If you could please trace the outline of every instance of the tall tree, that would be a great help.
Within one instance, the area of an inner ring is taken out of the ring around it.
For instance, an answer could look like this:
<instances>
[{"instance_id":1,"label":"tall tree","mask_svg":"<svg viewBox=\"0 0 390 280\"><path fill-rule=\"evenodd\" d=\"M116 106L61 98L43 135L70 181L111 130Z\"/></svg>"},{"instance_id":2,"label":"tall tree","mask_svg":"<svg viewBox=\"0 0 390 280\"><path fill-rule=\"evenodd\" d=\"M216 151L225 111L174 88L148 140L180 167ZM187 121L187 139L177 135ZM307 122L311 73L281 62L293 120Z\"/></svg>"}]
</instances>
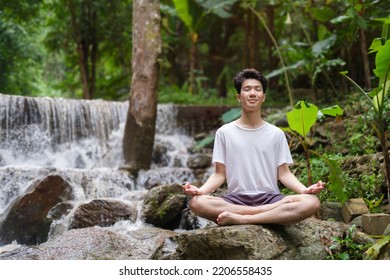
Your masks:
<instances>
[{"instance_id":1,"label":"tall tree","mask_svg":"<svg viewBox=\"0 0 390 280\"><path fill-rule=\"evenodd\" d=\"M133 173L143 169L149 169L151 164L154 141L156 117L157 113L157 91L159 70L158 59L161 52L161 46L160 23L161 21L159 0L134 0L133 5L133 27L132 76L128 115L126 121L123 141L124 167Z\"/></svg>"},{"instance_id":2,"label":"tall tree","mask_svg":"<svg viewBox=\"0 0 390 280\"><path fill-rule=\"evenodd\" d=\"M78 56L80 69L80 73L83 86L83 99L92 99L94 95L95 90L97 50L98 44L97 34L95 29L98 23L97 12L91 0L85 0L78 5L72 1L67 1L67 6L70 13L70 23L74 31L73 36L74 41L76 44L76 48Z\"/></svg>"},{"instance_id":3,"label":"tall tree","mask_svg":"<svg viewBox=\"0 0 390 280\"><path fill-rule=\"evenodd\" d=\"M85 99L102 98L111 99L120 98L124 88L129 88L130 63L132 0L122 0L118 1L104 0L45 0L43 7L46 12L46 25L44 30L46 34L44 43L52 55L58 55L61 59L63 70L63 75L57 82L57 87L66 93L70 93L72 97L81 96Z\"/></svg>"},{"instance_id":4,"label":"tall tree","mask_svg":"<svg viewBox=\"0 0 390 280\"><path fill-rule=\"evenodd\" d=\"M15 1L10 1L0 0L0 90L2 93L22 95L29 95L37 92L37 77L42 69L42 58L44 54L36 40L41 34L39 27L41 16L40 6L42 0L35 0L29 1L25 0Z\"/></svg>"}]
</instances>

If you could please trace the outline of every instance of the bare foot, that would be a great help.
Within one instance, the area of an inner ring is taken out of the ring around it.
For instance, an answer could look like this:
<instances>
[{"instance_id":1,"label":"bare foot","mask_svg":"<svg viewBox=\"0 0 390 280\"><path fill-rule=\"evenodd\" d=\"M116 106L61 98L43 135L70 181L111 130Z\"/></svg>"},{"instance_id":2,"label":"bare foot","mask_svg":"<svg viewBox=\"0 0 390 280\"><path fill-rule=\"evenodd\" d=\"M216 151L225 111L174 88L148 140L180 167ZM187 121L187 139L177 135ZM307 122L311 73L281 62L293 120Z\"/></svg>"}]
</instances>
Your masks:
<instances>
[{"instance_id":1,"label":"bare foot","mask_svg":"<svg viewBox=\"0 0 390 280\"><path fill-rule=\"evenodd\" d=\"M220 214L219 215L217 219L217 224L221 226L228 225L239 224L243 224L247 223L245 220L245 215L238 214L226 211L225 211Z\"/></svg>"}]
</instances>

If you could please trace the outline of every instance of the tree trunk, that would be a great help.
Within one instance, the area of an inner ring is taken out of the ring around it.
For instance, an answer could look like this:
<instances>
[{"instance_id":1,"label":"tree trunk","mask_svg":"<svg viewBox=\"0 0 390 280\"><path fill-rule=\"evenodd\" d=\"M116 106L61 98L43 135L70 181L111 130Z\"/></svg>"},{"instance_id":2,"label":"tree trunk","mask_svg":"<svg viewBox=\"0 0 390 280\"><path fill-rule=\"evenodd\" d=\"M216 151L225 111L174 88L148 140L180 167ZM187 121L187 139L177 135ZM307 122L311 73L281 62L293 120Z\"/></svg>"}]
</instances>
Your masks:
<instances>
[{"instance_id":1,"label":"tree trunk","mask_svg":"<svg viewBox=\"0 0 390 280\"><path fill-rule=\"evenodd\" d=\"M82 2L80 6L75 6L74 1L67 1L71 17L71 27L73 31L73 38L76 44L76 48L79 60L80 74L83 87L83 99L91 99L94 97L96 78L97 45L98 43L96 26L97 24L97 12L94 10L92 1L88 1ZM88 29L88 33L84 31Z\"/></svg>"},{"instance_id":2,"label":"tree trunk","mask_svg":"<svg viewBox=\"0 0 390 280\"><path fill-rule=\"evenodd\" d=\"M132 76L129 109L126 122L123 140L124 168L133 173L135 173L142 169L149 169L151 164L154 141L156 116L157 112L157 92L159 70L158 63L158 58L161 52L160 21L160 11L159 0L133 0L133 40L132 63Z\"/></svg>"}]
</instances>

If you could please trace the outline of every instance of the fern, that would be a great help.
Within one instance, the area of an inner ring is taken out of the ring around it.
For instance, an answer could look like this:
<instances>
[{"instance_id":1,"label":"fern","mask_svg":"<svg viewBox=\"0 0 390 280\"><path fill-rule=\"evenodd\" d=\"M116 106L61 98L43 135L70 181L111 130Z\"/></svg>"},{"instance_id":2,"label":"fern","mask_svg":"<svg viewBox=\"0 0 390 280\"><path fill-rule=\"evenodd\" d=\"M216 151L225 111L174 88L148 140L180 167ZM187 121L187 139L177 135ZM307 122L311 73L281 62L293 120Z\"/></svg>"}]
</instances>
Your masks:
<instances>
[{"instance_id":1,"label":"fern","mask_svg":"<svg viewBox=\"0 0 390 280\"><path fill-rule=\"evenodd\" d=\"M326 162L329 167L329 180L331 183L329 189L331 191L335 193L336 195L337 200L341 203L345 202L350 197L344 188L344 184L342 176L342 171L340 166L336 160L328 158L326 155L322 155L322 159Z\"/></svg>"}]
</instances>

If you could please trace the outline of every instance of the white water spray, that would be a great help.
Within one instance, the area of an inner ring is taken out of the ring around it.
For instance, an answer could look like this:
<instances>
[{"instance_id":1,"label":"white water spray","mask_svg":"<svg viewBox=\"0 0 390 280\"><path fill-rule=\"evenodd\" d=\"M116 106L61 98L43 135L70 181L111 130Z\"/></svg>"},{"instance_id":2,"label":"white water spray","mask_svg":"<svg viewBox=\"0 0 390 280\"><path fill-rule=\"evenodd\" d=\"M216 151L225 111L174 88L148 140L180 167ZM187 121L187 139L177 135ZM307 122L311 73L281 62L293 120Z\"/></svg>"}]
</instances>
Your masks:
<instances>
[{"instance_id":1,"label":"white water spray","mask_svg":"<svg viewBox=\"0 0 390 280\"><path fill-rule=\"evenodd\" d=\"M115 102L99 100L82 100L45 98L35 98L0 94L0 212L18 196L22 194L33 181L46 176L54 172L62 176L72 184L76 197L76 202L98 198L121 198L130 192L161 183L180 183L186 180L192 180L193 176L190 170L186 166L187 156L187 148L193 144L193 139L179 130L176 125L176 117L177 111L173 105L159 105L157 113L155 148L158 160L153 161L151 170L141 172L137 180L119 170L123 160L122 149L122 137L128 109L128 102Z\"/></svg>"}]
</instances>

